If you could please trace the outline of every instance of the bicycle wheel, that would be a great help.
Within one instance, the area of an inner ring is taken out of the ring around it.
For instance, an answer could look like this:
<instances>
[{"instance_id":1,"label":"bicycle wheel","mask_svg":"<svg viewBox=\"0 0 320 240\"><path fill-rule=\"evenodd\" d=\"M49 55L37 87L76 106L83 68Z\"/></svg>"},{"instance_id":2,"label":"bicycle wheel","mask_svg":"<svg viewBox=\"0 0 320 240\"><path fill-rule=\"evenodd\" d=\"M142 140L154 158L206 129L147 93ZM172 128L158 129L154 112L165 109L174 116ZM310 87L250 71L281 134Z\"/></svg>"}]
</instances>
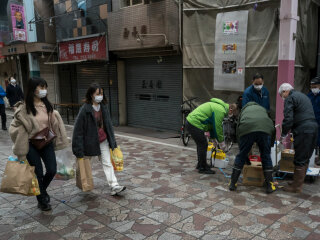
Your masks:
<instances>
[{"instance_id":1,"label":"bicycle wheel","mask_svg":"<svg viewBox=\"0 0 320 240\"><path fill-rule=\"evenodd\" d=\"M187 146L190 139L190 135L188 131L185 126L186 125L183 125L181 131L181 135L182 141L185 147L186 146Z\"/></svg>"},{"instance_id":2,"label":"bicycle wheel","mask_svg":"<svg viewBox=\"0 0 320 240\"><path fill-rule=\"evenodd\" d=\"M226 152L230 151L230 150L233 145L232 139L227 139L229 138L225 139L226 148Z\"/></svg>"}]
</instances>

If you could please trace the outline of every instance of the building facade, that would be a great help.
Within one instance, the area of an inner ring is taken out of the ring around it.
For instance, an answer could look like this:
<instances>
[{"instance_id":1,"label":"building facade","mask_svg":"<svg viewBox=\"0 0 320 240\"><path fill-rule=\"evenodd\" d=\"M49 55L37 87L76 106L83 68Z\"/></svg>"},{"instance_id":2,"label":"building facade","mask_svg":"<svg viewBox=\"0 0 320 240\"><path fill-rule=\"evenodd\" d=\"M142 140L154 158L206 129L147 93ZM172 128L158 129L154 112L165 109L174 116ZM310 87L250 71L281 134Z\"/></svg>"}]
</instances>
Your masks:
<instances>
[{"instance_id":1,"label":"building facade","mask_svg":"<svg viewBox=\"0 0 320 240\"><path fill-rule=\"evenodd\" d=\"M164 130L180 130L180 107L182 96L182 60L179 37L179 4L172 0L132 0L126 1L112 0L54 0L56 35L59 52L59 60L49 63L58 66L61 96L61 102L81 103L85 95L85 91L92 82L99 82L103 87L107 97L112 119L114 125L123 125ZM99 45L98 50L93 48L93 42Z\"/></svg>"},{"instance_id":2,"label":"building facade","mask_svg":"<svg viewBox=\"0 0 320 240\"><path fill-rule=\"evenodd\" d=\"M28 79L33 76L40 76L47 80L48 84L48 98L54 103L59 101L58 93L59 89L57 75L57 70L55 66L48 67L44 63L48 57L55 57L55 32L54 27L49 20L53 15L53 2L49 0L5 0L1 2L1 13L2 25L7 27L2 29L1 36L3 44L1 51L3 58L0 64L0 74L3 80L11 76L14 76L25 92Z\"/></svg>"},{"instance_id":3,"label":"building facade","mask_svg":"<svg viewBox=\"0 0 320 240\"><path fill-rule=\"evenodd\" d=\"M56 37L58 49L58 61L52 61L47 63L58 66L58 71L60 86L61 103L82 104L87 88L94 82L98 83L103 87L109 106L112 120L114 125L118 125L119 118L118 109L118 92L116 63L115 59L109 56L107 32L107 18L108 14L111 10L112 3L108 0L54 0L54 10L55 14L54 23L56 27Z\"/></svg>"},{"instance_id":4,"label":"building facade","mask_svg":"<svg viewBox=\"0 0 320 240\"><path fill-rule=\"evenodd\" d=\"M180 108L182 97L182 57L180 49L179 32L180 34L179 15L179 2L172 0L138 0L124 1L112 0L112 11L108 16L108 27L109 49L112 55L116 57L117 61L119 92L119 116L120 124L124 125L162 130L179 131L181 119Z\"/></svg>"}]
</instances>

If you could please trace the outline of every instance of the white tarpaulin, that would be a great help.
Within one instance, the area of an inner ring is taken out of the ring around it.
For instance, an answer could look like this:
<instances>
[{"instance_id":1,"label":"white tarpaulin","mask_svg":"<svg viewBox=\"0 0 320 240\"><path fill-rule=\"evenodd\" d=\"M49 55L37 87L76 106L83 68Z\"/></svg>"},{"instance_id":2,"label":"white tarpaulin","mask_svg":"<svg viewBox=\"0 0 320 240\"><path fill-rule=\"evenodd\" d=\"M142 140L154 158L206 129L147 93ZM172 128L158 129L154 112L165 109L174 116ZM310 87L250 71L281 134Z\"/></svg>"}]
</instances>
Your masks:
<instances>
[{"instance_id":1,"label":"white tarpaulin","mask_svg":"<svg viewBox=\"0 0 320 240\"><path fill-rule=\"evenodd\" d=\"M214 84L215 60L215 54L216 46L215 39L217 14L222 13L247 10L248 14L247 40L245 61L246 65L245 70L245 88L252 84L252 77L258 72L264 76L264 83L270 94L271 115L274 115L277 90L277 78L279 35L279 27L280 23L279 16L280 1L276 0L263 1L247 0L184 0L183 11L183 93L185 99L193 97L198 97L197 104L201 104L214 96L228 102L235 102L237 97L242 94L238 91L217 90L212 88ZM295 68L295 89L307 91L309 87L310 79L315 73L318 43L318 6L312 0L299 0L298 16L300 17L297 27L297 40ZM257 7L254 6L257 1Z\"/></svg>"},{"instance_id":2,"label":"white tarpaulin","mask_svg":"<svg viewBox=\"0 0 320 240\"><path fill-rule=\"evenodd\" d=\"M232 12L221 13L217 14L215 39L214 78L214 90L244 91L245 81L245 65L247 33L248 11L234 11Z\"/></svg>"}]
</instances>

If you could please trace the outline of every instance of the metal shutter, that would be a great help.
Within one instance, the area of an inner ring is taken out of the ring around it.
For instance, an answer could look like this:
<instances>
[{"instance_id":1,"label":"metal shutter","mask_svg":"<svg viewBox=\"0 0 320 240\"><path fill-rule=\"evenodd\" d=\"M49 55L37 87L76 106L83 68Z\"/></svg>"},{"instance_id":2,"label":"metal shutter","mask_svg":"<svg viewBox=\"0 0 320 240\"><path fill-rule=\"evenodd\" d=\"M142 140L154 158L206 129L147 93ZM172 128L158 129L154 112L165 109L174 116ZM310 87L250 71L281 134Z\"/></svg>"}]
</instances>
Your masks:
<instances>
[{"instance_id":1,"label":"metal shutter","mask_svg":"<svg viewBox=\"0 0 320 240\"><path fill-rule=\"evenodd\" d=\"M39 63L40 71L40 77L46 80L46 81L48 85L48 98L50 102L54 103L59 102L59 92L56 92L60 90L59 89L57 86L58 84L58 78L57 80L58 72L57 67L54 65L48 65L44 64L44 59L40 59Z\"/></svg>"},{"instance_id":2,"label":"metal shutter","mask_svg":"<svg viewBox=\"0 0 320 240\"><path fill-rule=\"evenodd\" d=\"M78 64L77 67L78 102L82 102L85 97L86 92L91 83L95 82L99 83L104 90L105 91L105 95L108 101L108 105L113 123L113 125L119 125L118 100L118 91L117 72L115 63L88 63L84 64ZM112 85L110 85L110 80L112 80Z\"/></svg>"},{"instance_id":3,"label":"metal shutter","mask_svg":"<svg viewBox=\"0 0 320 240\"><path fill-rule=\"evenodd\" d=\"M181 56L172 56L166 57L139 58L126 60L127 97L128 119L128 126L143 127L161 130L171 130L178 131L181 126L181 117L180 108L182 97L182 65Z\"/></svg>"}]
</instances>

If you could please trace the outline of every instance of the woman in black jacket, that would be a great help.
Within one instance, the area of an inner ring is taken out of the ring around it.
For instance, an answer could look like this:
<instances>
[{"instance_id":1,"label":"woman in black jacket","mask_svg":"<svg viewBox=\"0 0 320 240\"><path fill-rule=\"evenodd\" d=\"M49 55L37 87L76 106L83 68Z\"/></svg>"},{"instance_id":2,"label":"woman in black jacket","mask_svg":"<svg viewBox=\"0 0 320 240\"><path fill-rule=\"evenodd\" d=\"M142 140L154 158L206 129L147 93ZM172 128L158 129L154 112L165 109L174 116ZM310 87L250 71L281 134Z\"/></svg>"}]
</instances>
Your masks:
<instances>
[{"instance_id":1,"label":"woman in black jacket","mask_svg":"<svg viewBox=\"0 0 320 240\"><path fill-rule=\"evenodd\" d=\"M108 183L111 188L111 195L115 195L125 190L127 188L119 185L111 162L110 153L110 149L114 150L117 146L112 125L103 90L99 85L94 83L88 88L86 95L85 103L80 110L76 120L73 133L72 146L73 153L78 159L85 158L90 158L94 156L98 156L102 162L103 167Z\"/></svg>"}]
</instances>

